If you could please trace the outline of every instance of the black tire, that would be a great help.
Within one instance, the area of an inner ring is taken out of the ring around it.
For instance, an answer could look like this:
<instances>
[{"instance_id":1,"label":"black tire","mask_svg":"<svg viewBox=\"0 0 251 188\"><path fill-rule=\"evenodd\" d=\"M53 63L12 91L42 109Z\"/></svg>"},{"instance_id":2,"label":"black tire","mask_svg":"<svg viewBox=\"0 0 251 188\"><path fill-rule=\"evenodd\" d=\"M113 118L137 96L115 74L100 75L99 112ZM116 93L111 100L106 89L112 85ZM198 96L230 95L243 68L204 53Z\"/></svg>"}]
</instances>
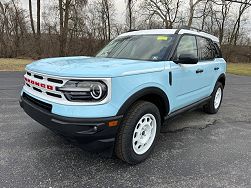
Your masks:
<instances>
[{"instance_id":1,"label":"black tire","mask_svg":"<svg viewBox=\"0 0 251 188\"><path fill-rule=\"evenodd\" d=\"M209 114L216 114L218 111L221 105L221 104L223 97L223 88L222 83L218 82L217 82L214 89L213 93L211 94L211 98L207 104L203 106L204 112L208 113ZM219 106L216 108L214 104L215 100L216 94L219 88L221 89L221 97Z\"/></svg>"},{"instance_id":2,"label":"black tire","mask_svg":"<svg viewBox=\"0 0 251 188\"><path fill-rule=\"evenodd\" d=\"M159 109L153 104L149 102L143 101L139 101L132 105L132 106L126 114L121 124L116 138L115 149L115 153L118 158L130 164L136 164L141 162L145 160L150 154L155 146L156 140L160 131L161 119ZM138 154L134 151L132 142L134 131L140 119L146 114L150 114L153 115L156 121L156 133L153 142L148 150L144 153L140 155Z\"/></svg>"}]
</instances>

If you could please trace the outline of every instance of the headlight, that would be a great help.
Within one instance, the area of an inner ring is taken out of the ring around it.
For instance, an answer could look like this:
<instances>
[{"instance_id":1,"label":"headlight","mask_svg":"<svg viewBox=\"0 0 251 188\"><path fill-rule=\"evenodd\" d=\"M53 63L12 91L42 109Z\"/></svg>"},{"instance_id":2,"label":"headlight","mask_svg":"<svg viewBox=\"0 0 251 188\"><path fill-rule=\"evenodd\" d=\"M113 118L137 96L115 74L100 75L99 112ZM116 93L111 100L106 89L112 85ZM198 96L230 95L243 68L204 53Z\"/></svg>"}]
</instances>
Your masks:
<instances>
[{"instance_id":1,"label":"headlight","mask_svg":"<svg viewBox=\"0 0 251 188\"><path fill-rule=\"evenodd\" d=\"M63 92L67 100L75 102L94 102L101 101L106 98L108 91L107 85L102 81L97 81L79 80L73 80L66 82L66 84L62 87L58 87L57 90Z\"/></svg>"}]
</instances>

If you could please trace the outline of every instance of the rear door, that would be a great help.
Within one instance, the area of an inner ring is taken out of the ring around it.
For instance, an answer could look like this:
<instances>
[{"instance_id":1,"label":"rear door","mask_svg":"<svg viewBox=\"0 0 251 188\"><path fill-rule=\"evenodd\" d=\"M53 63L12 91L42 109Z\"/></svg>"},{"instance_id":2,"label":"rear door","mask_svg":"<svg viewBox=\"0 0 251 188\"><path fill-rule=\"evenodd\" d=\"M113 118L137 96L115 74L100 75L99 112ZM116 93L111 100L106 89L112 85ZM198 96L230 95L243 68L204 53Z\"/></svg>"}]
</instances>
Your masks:
<instances>
[{"instance_id":1,"label":"rear door","mask_svg":"<svg viewBox=\"0 0 251 188\"><path fill-rule=\"evenodd\" d=\"M175 97L175 106L172 111L173 111L186 106L195 102L201 99L201 90L204 86L204 82L201 82L202 75L200 71L202 69L201 65L197 64L177 64L173 62L171 63L172 79L173 77L172 90L173 94ZM197 41L195 36L191 35L183 35L181 39L180 40L173 58L174 60L178 60L179 56L182 54L190 54L198 58L198 54Z\"/></svg>"},{"instance_id":2,"label":"rear door","mask_svg":"<svg viewBox=\"0 0 251 188\"><path fill-rule=\"evenodd\" d=\"M211 93L212 87L215 83L215 76L216 76L215 72L217 68L217 60L215 59L216 51L215 47L212 41L209 39L203 37L197 36L198 52L199 60L198 64L203 72L201 72L200 76L200 80L202 88L201 87L200 93L202 98L209 96Z\"/></svg>"}]
</instances>

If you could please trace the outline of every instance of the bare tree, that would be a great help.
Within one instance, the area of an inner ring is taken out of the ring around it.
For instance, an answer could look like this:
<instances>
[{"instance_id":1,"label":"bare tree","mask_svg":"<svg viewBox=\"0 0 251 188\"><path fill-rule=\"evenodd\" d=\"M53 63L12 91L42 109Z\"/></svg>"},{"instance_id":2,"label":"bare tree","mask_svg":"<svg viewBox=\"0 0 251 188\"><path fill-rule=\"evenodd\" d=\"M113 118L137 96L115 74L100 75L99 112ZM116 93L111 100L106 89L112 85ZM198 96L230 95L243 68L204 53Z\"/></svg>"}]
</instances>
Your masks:
<instances>
[{"instance_id":1,"label":"bare tree","mask_svg":"<svg viewBox=\"0 0 251 188\"><path fill-rule=\"evenodd\" d=\"M204 4L202 13L202 17L201 30L204 30L205 22L207 17L209 16L210 12L211 11L207 11L208 5L208 4L210 1L211 0L207 0Z\"/></svg>"},{"instance_id":2,"label":"bare tree","mask_svg":"<svg viewBox=\"0 0 251 188\"><path fill-rule=\"evenodd\" d=\"M110 40L111 38L111 27L110 12L110 4L109 0L102 0L102 4L104 9L105 19L107 23L107 25L108 31L107 29L108 35L107 40Z\"/></svg>"},{"instance_id":3,"label":"bare tree","mask_svg":"<svg viewBox=\"0 0 251 188\"><path fill-rule=\"evenodd\" d=\"M239 7L236 21L235 21L234 25L230 38L229 43L232 44L236 45L237 43L237 42L239 35L240 30L241 22L242 17L246 10L251 6L250 3L251 5L251 0L245 0Z\"/></svg>"},{"instance_id":4,"label":"bare tree","mask_svg":"<svg viewBox=\"0 0 251 188\"><path fill-rule=\"evenodd\" d=\"M174 23L176 23L179 10L181 4L180 0L174 0L176 1L170 0L146 0L144 4L144 8L149 11L149 17L151 17L156 16L162 20L166 29L174 28L173 27Z\"/></svg>"},{"instance_id":5,"label":"bare tree","mask_svg":"<svg viewBox=\"0 0 251 188\"><path fill-rule=\"evenodd\" d=\"M38 54L41 55L41 45L40 47L41 43L41 4L40 0L37 0L37 34L38 50Z\"/></svg>"},{"instance_id":6,"label":"bare tree","mask_svg":"<svg viewBox=\"0 0 251 188\"><path fill-rule=\"evenodd\" d=\"M127 0L127 6L128 16L129 26L129 30L132 30L132 26L133 18L132 12L134 0Z\"/></svg>"},{"instance_id":7,"label":"bare tree","mask_svg":"<svg viewBox=\"0 0 251 188\"><path fill-rule=\"evenodd\" d=\"M112 0L98 0L95 4L96 11L98 18L95 18L98 20L99 30L100 34L101 32L102 40L107 41L108 41L111 39L112 31L112 23L111 25L114 9L114 5Z\"/></svg>"},{"instance_id":8,"label":"bare tree","mask_svg":"<svg viewBox=\"0 0 251 188\"><path fill-rule=\"evenodd\" d=\"M231 4L233 3L230 2L220 5L221 6L221 10L220 10L218 15L216 11L214 13L214 19L218 27L219 33L218 33L220 44L222 44L224 36L226 20L227 20L231 6Z\"/></svg>"},{"instance_id":9,"label":"bare tree","mask_svg":"<svg viewBox=\"0 0 251 188\"><path fill-rule=\"evenodd\" d=\"M132 29L173 28L182 25L193 25L213 34L219 37L224 49L235 49L230 51L228 57L234 61L239 59L236 55L236 45L246 45L250 44L249 35L245 25L250 18L247 11L251 0L242 0L243 4L233 3L227 1L224 5L221 0L144 0L139 1L133 0L124 0L127 4L126 24L118 22L121 21L114 18L115 14L114 0L91 0L87 5L87 0L58 0L57 4L53 3L46 5L46 9L41 9L40 4L41 0L35 1L37 6L36 19L34 16L34 5L32 0L26 0L29 4L29 10L27 11L21 7L20 0L0 0L0 57L13 57L22 56L35 58L56 56L75 55L93 55L111 39L124 32L129 28ZM188 7L184 2L189 2ZM134 5L140 5L139 7Z\"/></svg>"},{"instance_id":10,"label":"bare tree","mask_svg":"<svg viewBox=\"0 0 251 188\"><path fill-rule=\"evenodd\" d=\"M38 39L40 37L41 33L41 28L40 30L41 26L41 20L40 22L41 18L40 20L41 14L41 8L40 3L41 5L40 0L37 0L37 31Z\"/></svg>"},{"instance_id":11,"label":"bare tree","mask_svg":"<svg viewBox=\"0 0 251 188\"><path fill-rule=\"evenodd\" d=\"M71 10L71 8L75 6L72 5L85 5L87 4L87 0L59 0L59 4L60 20L60 37L59 41L60 45L59 55L61 56L65 56L66 54L67 43L67 39L69 28L68 29L70 16Z\"/></svg>"},{"instance_id":12,"label":"bare tree","mask_svg":"<svg viewBox=\"0 0 251 188\"><path fill-rule=\"evenodd\" d=\"M31 28L34 36L34 38L36 33L35 32L34 22L33 17L32 4L32 0L29 0L29 12L30 18Z\"/></svg>"},{"instance_id":13,"label":"bare tree","mask_svg":"<svg viewBox=\"0 0 251 188\"><path fill-rule=\"evenodd\" d=\"M193 1L195 0L190 0L189 5L189 15L188 24L187 24L190 28L191 26L193 21L195 8L200 2L205 1L206 0L199 0Z\"/></svg>"},{"instance_id":14,"label":"bare tree","mask_svg":"<svg viewBox=\"0 0 251 188\"><path fill-rule=\"evenodd\" d=\"M0 50L0 55L5 54L5 56L10 57L17 57L19 53L23 51L22 44L24 40L25 36L26 32L27 34L25 19L24 10L19 7L16 1L12 0L4 3L0 2L0 21L2 20L0 32L0 48L3 50Z\"/></svg>"},{"instance_id":15,"label":"bare tree","mask_svg":"<svg viewBox=\"0 0 251 188\"><path fill-rule=\"evenodd\" d=\"M40 0L37 0L37 51L38 55L41 55L41 11Z\"/></svg>"}]
</instances>

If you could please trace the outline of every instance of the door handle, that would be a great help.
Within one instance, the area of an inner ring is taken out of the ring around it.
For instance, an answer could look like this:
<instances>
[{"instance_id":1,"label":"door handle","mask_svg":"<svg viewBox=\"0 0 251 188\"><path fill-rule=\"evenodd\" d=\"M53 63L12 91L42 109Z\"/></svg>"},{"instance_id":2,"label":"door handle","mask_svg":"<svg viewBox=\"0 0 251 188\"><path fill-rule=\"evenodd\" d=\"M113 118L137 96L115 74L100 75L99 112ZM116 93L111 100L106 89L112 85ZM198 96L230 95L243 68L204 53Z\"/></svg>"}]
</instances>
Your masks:
<instances>
[{"instance_id":1,"label":"door handle","mask_svg":"<svg viewBox=\"0 0 251 188\"><path fill-rule=\"evenodd\" d=\"M215 67L214 70L219 70L219 67Z\"/></svg>"},{"instance_id":2,"label":"door handle","mask_svg":"<svg viewBox=\"0 0 251 188\"><path fill-rule=\"evenodd\" d=\"M205 72L203 71L205 70L199 69L197 71L196 69L196 74L201 73Z\"/></svg>"}]
</instances>

